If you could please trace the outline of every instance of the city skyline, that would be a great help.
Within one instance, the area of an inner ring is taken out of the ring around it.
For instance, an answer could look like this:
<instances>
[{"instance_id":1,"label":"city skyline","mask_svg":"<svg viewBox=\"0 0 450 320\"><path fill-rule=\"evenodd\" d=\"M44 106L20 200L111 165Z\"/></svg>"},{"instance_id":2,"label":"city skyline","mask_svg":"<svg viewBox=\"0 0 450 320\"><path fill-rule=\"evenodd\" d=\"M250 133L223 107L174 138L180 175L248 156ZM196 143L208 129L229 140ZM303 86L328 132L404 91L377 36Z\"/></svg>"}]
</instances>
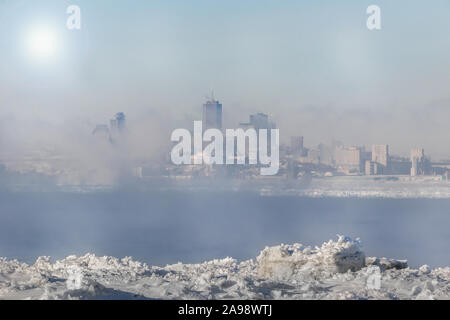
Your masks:
<instances>
[{"instance_id":1,"label":"city skyline","mask_svg":"<svg viewBox=\"0 0 450 320\"><path fill-rule=\"evenodd\" d=\"M305 165L310 166L306 171L328 173L332 171L339 174L352 175L408 175L412 176L433 175L440 175L448 180L450 161L432 162L430 155L425 155L425 149L417 147L410 149L410 158L390 154L389 144L373 144L367 151L365 146L350 146L338 141L333 141L331 145L321 143L316 147L305 147L303 136L290 136L290 145L280 145L283 150L283 160L293 161L290 165L292 173ZM260 152L256 136L261 129L269 131L277 126L267 115L261 112L249 115L249 122L241 122L234 128L226 128L222 127L223 106L217 99L208 97L202 108L203 117L201 122L194 120L194 127L189 129L181 128L173 130L170 141L179 143L171 149L172 164L179 165L198 165L225 164L223 134L235 136L243 154L239 156L234 155L227 158L227 165L232 164L239 158L238 164L255 165L256 161L254 155ZM122 112L118 112L110 122L111 126L100 124L96 125L92 135L100 135L114 145L114 140L109 132L124 133L126 115ZM277 142L276 149L277 167L279 164L280 146ZM137 168L141 179L143 167ZM207 129L213 129L215 138L211 140L212 131ZM253 149L251 157L249 151ZM190 136L194 133L194 139ZM216 137L217 133L221 137Z\"/></svg>"},{"instance_id":2,"label":"city skyline","mask_svg":"<svg viewBox=\"0 0 450 320\"><path fill-rule=\"evenodd\" d=\"M174 302L161 308L170 317L276 317L281 311L274 300L450 300L450 149L448 145L450 110L450 0L318 0L152 0L0 0L0 300L141 300ZM293 304L294 315L303 310Z\"/></svg>"}]
</instances>

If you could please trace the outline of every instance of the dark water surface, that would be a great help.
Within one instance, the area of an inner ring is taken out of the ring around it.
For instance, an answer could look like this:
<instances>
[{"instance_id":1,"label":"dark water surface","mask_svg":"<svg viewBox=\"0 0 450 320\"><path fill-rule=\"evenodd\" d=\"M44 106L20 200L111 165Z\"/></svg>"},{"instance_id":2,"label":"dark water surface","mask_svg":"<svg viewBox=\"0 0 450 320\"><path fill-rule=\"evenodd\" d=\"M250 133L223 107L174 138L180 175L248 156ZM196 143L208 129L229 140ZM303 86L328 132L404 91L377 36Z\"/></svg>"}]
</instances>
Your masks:
<instances>
[{"instance_id":1,"label":"dark water surface","mask_svg":"<svg viewBox=\"0 0 450 320\"><path fill-rule=\"evenodd\" d=\"M254 258L264 246L298 242L308 245L318 245L340 234L361 238L366 255L410 260L409 264L414 267L427 264L433 267L450 265L450 200L420 199L375 199L272 197L262 197L253 193L147 192L112 191L95 193L33 192L0 193L0 256L17 259L30 263L42 254L57 259L73 254L94 253L98 255L127 256L155 265L180 262L190 263L229 256L239 259Z\"/></svg>"}]
</instances>

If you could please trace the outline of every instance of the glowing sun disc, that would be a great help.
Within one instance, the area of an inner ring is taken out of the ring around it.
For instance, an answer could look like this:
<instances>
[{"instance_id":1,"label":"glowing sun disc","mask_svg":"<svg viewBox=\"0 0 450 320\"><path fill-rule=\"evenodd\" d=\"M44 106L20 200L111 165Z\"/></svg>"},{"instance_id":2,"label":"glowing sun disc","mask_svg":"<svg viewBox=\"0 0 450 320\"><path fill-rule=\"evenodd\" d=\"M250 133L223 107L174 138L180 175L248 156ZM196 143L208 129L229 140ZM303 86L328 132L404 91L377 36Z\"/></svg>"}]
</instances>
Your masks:
<instances>
[{"instance_id":1,"label":"glowing sun disc","mask_svg":"<svg viewBox=\"0 0 450 320\"><path fill-rule=\"evenodd\" d=\"M42 28L43 29L36 29L31 32L29 36L29 49L32 55L38 57L44 58L53 56L56 52L57 48L57 42L56 35L50 30Z\"/></svg>"}]
</instances>

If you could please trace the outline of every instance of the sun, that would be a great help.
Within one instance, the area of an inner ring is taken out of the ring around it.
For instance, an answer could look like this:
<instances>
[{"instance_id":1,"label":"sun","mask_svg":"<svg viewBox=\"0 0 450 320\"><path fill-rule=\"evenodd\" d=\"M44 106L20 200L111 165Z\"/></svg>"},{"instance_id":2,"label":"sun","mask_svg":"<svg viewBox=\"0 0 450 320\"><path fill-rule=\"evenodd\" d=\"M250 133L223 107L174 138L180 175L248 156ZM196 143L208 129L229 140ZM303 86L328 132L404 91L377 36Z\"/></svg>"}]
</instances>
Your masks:
<instances>
[{"instance_id":1,"label":"sun","mask_svg":"<svg viewBox=\"0 0 450 320\"><path fill-rule=\"evenodd\" d=\"M54 57L57 51L58 47L58 43L56 33L50 29L46 28L36 28L30 31L28 38L28 48L32 56L39 58L50 58Z\"/></svg>"}]
</instances>

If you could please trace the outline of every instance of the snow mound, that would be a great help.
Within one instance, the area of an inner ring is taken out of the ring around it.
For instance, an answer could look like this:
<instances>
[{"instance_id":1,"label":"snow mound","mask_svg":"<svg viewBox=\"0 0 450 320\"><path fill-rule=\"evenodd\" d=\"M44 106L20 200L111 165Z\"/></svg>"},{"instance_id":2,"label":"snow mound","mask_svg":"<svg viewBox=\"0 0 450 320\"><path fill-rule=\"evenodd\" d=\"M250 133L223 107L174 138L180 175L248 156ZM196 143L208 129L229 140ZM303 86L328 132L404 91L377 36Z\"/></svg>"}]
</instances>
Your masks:
<instances>
[{"instance_id":1,"label":"snow mound","mask_svg":"<svg viewBox=\"0 0 450 320\"><path fill-rule=\"evenodd\" d=\"M180 263L161 267L148 265L128 258L98 257L90 253L80 257L72 256L52 263L49 257L41 257L31 266L15 260L0 259L0 299L450 299L450 267L433 269L425 265L416 270L408 268L406 261L371 257L365 257L359 241L338 235L337 241L328 241L319 247L311 248L299 244L274 246L265 248L256 259L240 262L231 258L217 259L197 264L186 264Z\"/></svg>"},{"instance_id":2,"label":"snow mound","mask_svg":"<svg viewBox=\"0 0 450 320\"><path fill-rule=\"evenodd\" d=\"M355 271L361 270L365 265L365 256L361 249L360 243L358 239L354 240L343 236L338 236L338 240L335 242L331 240L325 243L320 247L313 249L309 247L304 248L301 244L283 245L272 247L266 247L257 258L259 272L259 276L280 279L289 279L300 273L309 272L320 273L324 276L330 276L336 273L346 273L348 270Z\"/></svg>"}]
</instances>

